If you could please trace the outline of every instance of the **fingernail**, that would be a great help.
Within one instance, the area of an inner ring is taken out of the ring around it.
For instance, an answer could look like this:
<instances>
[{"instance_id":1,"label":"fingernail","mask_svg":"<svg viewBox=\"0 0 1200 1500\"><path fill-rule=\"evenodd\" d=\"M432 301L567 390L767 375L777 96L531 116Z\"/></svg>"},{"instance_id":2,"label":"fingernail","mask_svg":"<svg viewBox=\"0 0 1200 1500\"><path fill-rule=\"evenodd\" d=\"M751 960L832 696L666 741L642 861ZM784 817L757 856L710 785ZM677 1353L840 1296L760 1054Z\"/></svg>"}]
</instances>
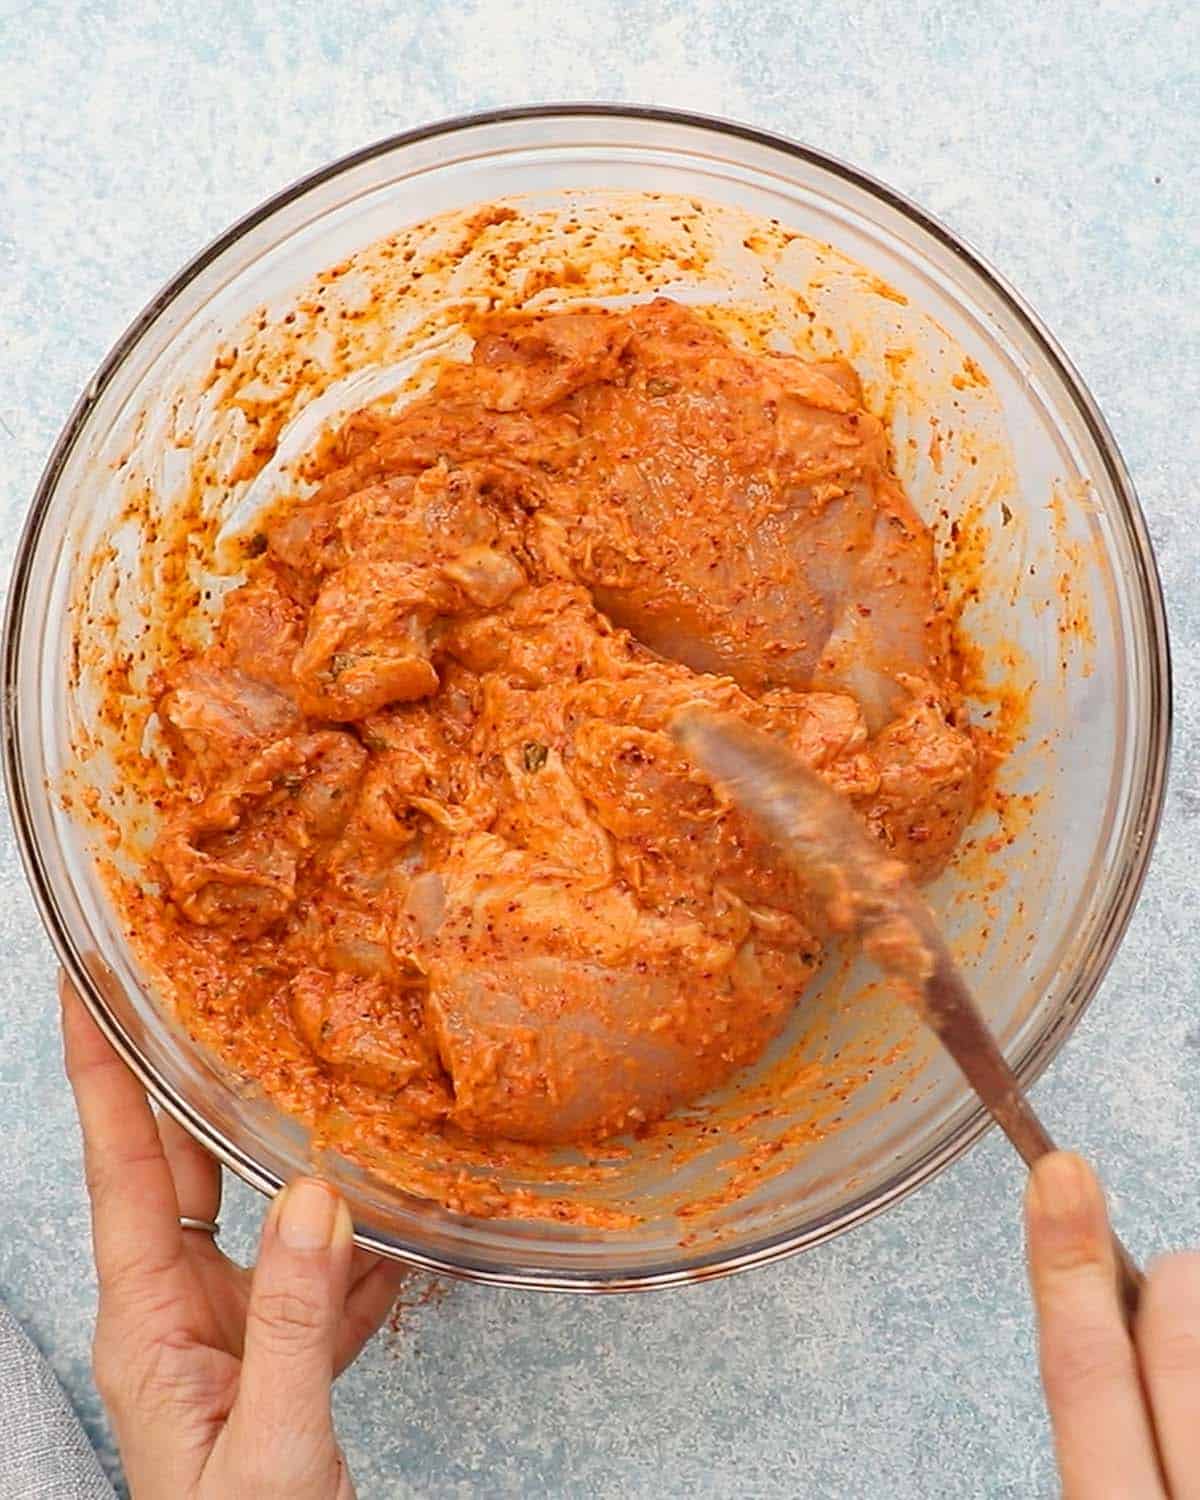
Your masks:
<instances>
[{"instance_id":1,"label":"fingernail","mask_svg":"<svg viewBox=\"0 0 1200 1500\"><path fill-rule=\"evenodd\" d=\"M1073 1153L1056 1152L1038 1162L1033 1173L1031 1191L1035 1206L1046 1217L1056 1220L1076 1218L1090 1201L1093 1192L1091 1172L1082 1159Z\"/></svg>"},{"instance_id":2,"label":"fingernail","mask_svg":"<svg viewBox=\"0 0 1200 1500\"><path fill-rule=\"evenodd\" d=\"M339 1196L327 1185L315 1179L301 1178L288 1185L280 1195L277 1225L280 1238L289 1249L309 1252L326 1250L332 1245L342 1205Z\"/></svg>"}]
</instances>

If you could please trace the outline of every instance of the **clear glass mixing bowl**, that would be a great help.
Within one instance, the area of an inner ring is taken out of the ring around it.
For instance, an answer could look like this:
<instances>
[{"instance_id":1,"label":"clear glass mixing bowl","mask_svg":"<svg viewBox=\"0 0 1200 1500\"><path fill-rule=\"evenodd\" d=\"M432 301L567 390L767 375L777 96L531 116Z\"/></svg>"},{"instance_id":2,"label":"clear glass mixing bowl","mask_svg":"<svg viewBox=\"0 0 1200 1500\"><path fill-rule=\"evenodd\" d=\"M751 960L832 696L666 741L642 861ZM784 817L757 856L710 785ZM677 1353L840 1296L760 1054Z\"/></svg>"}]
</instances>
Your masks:
<instances>
[{"instance_id":1,"label":"clear glass mixing bowl","mask_svg":"<svg viewBox=\"0 0 1200 1500\"><path fill-rule=\"evenodd\" d=\"M885 187L811 149L723 122L650 110L560 106L456 120L381 142L289 188L228 231L167 285L119 342L85 391L49 459L20 544L5 623L5 766L14 820L29 878L59 958L109 1038L159 1101L236 1173L266 1192L309 1164L306 1132L200 1052L160 1010L97 880L88 836L54 792L73 763L70 604L107 505L113 468L159 430L145 417L179 365L214 347L256 307L394 228L485 200L558 191L685 194L827 242L878 277L897 328L857 340L835 325L875 389L871 368L895 357L962 358L965 376L943 384L940 428L919 401L890 407L893 441L916 502L945 533L954 520L973 527L988 566L967 602L965 622L981 650L1022 677L1026 716L1003 782L1029 814L1010 842L994 824L932 893L983 1006L1024 1082L1031 1083L1055 1054L1101 981L1137 896L1159 817L1168 753L1170 706L1168 647L1160 590L1143 519L1116 445L1082 382L1031 310L955 236ZM758 1264L818 1243L883 1209L931 1177L977 1139L987 1122L951 1066L868 978L844 962L804 1004L784 1043L824 1081L825 1121L779 1175L682 1223L669 1209L690 1171L693 1198L721 1165L711 1152L676 1172L634 1150L611 1189L643 1214L636 1228L617 1230L461 1216L390 1188L351 1162L326 1163L348 1195L362 1245L431 1268L507 1285L594 1291L663 1286ZM975 419L952 394L982 389L1007 435L1009 480L984 496L947 478L941 447ZM807 274L833 325L847 309L809 263Z\"/></svg>"}]
</instances>

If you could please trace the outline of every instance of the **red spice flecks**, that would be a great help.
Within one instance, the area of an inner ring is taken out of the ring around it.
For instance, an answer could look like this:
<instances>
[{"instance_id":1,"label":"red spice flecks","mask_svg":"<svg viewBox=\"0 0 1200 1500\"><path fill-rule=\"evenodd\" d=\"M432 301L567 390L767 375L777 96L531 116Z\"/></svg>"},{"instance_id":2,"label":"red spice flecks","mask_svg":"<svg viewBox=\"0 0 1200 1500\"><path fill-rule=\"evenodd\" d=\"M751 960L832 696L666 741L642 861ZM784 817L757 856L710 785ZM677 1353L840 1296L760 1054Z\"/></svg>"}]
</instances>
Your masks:
<instances>
[{"instance_id":1,"label":"red spice flecks","mask_svg":"<svg viewBox=\"0 0 1200 1500\"><path fill-rule=\"evenodd\" d=\"M411 1325L411 1315L422 1307L440 1305L451 1292L453 1283L414 1268L405 1271L399 1291L384 1323L388 1352L398 1357Z\"/></svg>"}]
</instances>

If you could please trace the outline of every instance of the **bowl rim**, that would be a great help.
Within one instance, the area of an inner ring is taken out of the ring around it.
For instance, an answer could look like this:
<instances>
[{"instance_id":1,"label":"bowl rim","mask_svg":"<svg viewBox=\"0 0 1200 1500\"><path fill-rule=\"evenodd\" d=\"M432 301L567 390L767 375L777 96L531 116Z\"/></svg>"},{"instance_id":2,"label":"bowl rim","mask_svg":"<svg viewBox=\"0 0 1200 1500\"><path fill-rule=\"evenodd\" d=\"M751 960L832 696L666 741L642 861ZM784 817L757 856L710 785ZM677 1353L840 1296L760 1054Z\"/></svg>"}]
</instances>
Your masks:
<instances>
[{"instance_id":1,"label":"bowl rim","mask_svg":"<svg viewBox=\"0 0 1200 1500\"><path fill-rule=\"evenodd\" d=\"M1148 636L1147 686L1151 724L1146 764L1128 815L1126 874L1101 917L1088 974L1077 982L1074 1001L1048 1030L1031 1041L1013 1066L1025 1087L1033 1084L1053 1060L1099 989L1124 934L1146 877L1163 810L1172 731L1172 674L1167 620L1159 572L1144 514L1117 442L1080 373L1035 311L976 248L902 193L842 159L769 130L703 113L624 103L553 102L459 114L382 138L300 177L239 218L188 261L133 318L84 387L49 454L16 545L0 646L3 699L3 773L20 856L41 920L63 969L107 1039L153 1097L223 1164L264 1195L276 1192L283 1183L189 1106L143 1057L118 1024L59 915L51 873L38 843L22 770L16 698L20 631L29 592L30 567L59 478L105 388L151 326L204 269L253 229L306 193L388 152L481 127L549 119L614 118L704 130L775 150L840 178L910 220L984 281L1050 365L1080 414L1124 513L1134 556L1134 591L1141 603ZM902 1200L958 1159L992 1126L989 1115L977 1104L942 1143L930 1146L900 1178L799 1230L774 1231L735 1255L716 1249L684 1266L667 1262L635 1274L498 1266L491 1261L444 1260L410 1244L356 1229L355 1239L361 1247L439 1274L512 1288L593 1293L647 1290L697 1282L764 1265L823 1243Z\"/></svg>"}]
</instances>

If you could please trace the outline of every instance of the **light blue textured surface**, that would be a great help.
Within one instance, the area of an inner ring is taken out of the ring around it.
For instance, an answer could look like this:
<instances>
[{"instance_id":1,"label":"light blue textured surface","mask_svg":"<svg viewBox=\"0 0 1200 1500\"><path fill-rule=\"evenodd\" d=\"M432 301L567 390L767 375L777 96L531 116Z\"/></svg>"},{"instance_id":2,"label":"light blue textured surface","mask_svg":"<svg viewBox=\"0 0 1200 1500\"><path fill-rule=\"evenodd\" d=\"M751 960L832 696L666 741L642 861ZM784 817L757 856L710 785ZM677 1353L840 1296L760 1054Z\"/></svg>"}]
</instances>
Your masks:
<instances>
[{"instance_id":1,"label":"light blue textured surface","mask_svg":"<svg viewBox=\"0 0 1200 1500\"><path fill-rule=\"evenodd\" d=\"M524 0L406 0L399 4L230 0L0 3L0 560L6 578L17 528L47 452L76 394L132 314L209 237L284 183L369 140L455 112L523 101L595 98L666 104L730 115L798 137L860 165L913 196L976 244L1034 302L1082 369L1120 440L1150 520L1171 608L1177 691L1176 771L1153 871L1120 957L1087 1018L1037 1095L1056 1132L1100 1161L1126 1238L1139 1256L1200 1238L1200 951L1195 900L1200 604L1195 452L1200 348L1195 162L1200 155L1197 8L1170 0L936 0L846 4L839 0ZM1018 1173L1005 1147L991 1136L963 1162L885 1218L802 1259L725 1283L638 1299L570 1300L458 1287L372 1346L339 1388L339 1422L363 1498L435 1495L1030 1497L1055 1492L1020 1262ZM94 1294L75 1124L60 1070L51 962L5 827L0 855L0 1292L51 1360L112 1464L114 1460L87 1367ZM238 1188L226 1213L243 1248L260 1209Z\"/></svg>"}]
</instances>

